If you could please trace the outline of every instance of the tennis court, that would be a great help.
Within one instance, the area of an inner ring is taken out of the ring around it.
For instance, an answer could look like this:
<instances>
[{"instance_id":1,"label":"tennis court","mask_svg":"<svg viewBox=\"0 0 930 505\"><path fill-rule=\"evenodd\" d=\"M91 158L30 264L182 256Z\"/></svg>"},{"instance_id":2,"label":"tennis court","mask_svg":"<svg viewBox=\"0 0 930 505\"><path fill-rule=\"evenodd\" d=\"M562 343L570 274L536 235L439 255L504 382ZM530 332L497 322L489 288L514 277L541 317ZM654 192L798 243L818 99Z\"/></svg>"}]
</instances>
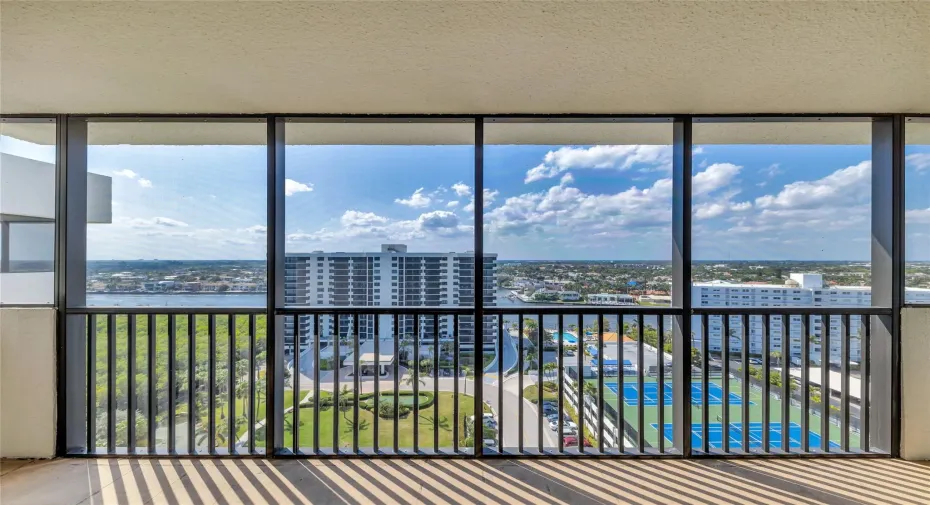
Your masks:
<instances>
[{"instance_id":1,"label":"tennis court","mask_svg":"<svg viewBox=\"0 0 930 505\"><path fill-rule=\"evenodd\" d=\"M707 433L709 447L713 449L723 449L723 423L709 423ZM749 449L763 448L763 422L751 422L748 427L749 431ZM783 432L781 422L771 422L769 428L770 447L775 448L781 447ZM731 449L742 449L742 423L730 423L730 431L729 436ZM790 423L788 435L789 439L789 447L800 449L802 444L802 427L795 423ZM696 448L702 447L702 423L693 423L692 428L692 446ZM809 435L809 447L814 448L819 448L821 444L821 438L818 434L811 431ZM665 423L664 428L664 437L671 442L674 434L672 424ZM830 444L831 448L840 446L831 440ZM653 429L658 429L658 424L652 424Z\"/></svg>"},{"instance_id":2,"label":"tennis court","mask_svg":"<svg viewBox=\"0 0 930 505\"><path fill-rule=\"evenodd\" d=\"M644 406L658 406L659 384L655 382L648 382L643 385L643 396ZM637 383L625 382L624 387L624 402L629 406L638 406L639 396ZM715 406L723 405L723 390L718 384L710 383L708 390L708 405ZM702 398L702 383L691 383L691 390L692 404L700 405ZM667 380L664 384L664 404L667 406L672 404L672 384ZM742 405L742 399L737 393L729 392L729 405ZM617 382L604 383L607 388L616 395L619 389Z\"/></svg>"}]
</instances>

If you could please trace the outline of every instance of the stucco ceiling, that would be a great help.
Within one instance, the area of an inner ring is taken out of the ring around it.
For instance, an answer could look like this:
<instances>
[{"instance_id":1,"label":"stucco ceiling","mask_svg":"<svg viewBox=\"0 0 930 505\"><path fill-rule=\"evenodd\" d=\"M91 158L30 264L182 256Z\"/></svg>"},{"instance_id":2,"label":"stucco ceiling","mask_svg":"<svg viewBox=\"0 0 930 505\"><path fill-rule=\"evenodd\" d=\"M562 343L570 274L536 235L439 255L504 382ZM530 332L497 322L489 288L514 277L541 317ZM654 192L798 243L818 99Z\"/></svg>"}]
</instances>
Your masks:
<instances>
[{"instance_id":1,"label":"stucco ceiling","mask_svg":"<svg viewBox=\"0 0 930 505\"><path fill-rule=\"evenodd\" d=\"M296 112L335 113L643 113L930 112L930 1L888 2L500 2L108 2L1 2L0 7L0 113L237 113Z\"/></svg>"}]
</instances>

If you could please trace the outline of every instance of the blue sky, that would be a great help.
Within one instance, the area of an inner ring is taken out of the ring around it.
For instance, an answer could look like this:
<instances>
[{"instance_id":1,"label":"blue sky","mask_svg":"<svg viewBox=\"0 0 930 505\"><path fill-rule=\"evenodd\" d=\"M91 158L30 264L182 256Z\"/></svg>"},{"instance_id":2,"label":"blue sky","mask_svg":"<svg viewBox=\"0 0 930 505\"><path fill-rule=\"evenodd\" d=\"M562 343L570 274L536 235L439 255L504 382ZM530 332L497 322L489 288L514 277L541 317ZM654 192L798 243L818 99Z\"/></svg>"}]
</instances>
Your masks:
<instances>
[{"instance_id":1,"label":"blue sky","mask_svg":"<svg viewBox=\"0 0 930 505\"><path fill-rule=\"evenodd\" d=\"M488 145L485 149L485 249L504 259L575 259L670 260L670 146L518 146ZM870 147L864 146L707 145L694 148L694 259L785 259L868 260L869 256ZM420 251L464 251L473 249L473 148L469 146L291 146L287 147L286 251L376 251L382 243L398 242ZM89 225L88 254L90 259L260 259L265 256L265 151L263 146L91 146L88 155L89 170L113 178L113 223ZM907 146L908 260L930 260L930 146ZM53 150L2 137L2 151L52 162Z\"/></svg>"}]
</instances>

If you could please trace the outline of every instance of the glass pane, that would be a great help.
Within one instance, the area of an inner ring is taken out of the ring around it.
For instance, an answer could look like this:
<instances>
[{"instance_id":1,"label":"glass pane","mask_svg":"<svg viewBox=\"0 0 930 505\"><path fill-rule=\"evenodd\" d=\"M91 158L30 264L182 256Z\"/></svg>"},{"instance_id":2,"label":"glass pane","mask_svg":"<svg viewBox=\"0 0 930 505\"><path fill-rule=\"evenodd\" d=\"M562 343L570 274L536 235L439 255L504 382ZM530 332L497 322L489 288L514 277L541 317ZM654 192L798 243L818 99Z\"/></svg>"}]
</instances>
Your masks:
<instances>
[{"instance_id":1,"label":"glass pane","mask_svg":"<svg viewBox=\"0 0 930 505\"><path fill-rule=\"evenodd\" d=\"M618 309L639 305L670 305L671 296L672 123L594 122L492 122L485 125L484 211L485 251L498 257L495 304L532 313L534 305L603 305L607 313L600 328L597 314L542 317L542 328L536 328L535 315L522 336L515 330L517 315L504 315L503 353L485 369L496 378L500 361L506 374L519 372L518 343L523 339L525 379L522 395L537 405L524 411L524 425L513 431L505 427L517 425L519 399L496 383L484 385L486 397L503 396L504 449L516 450L521 436L525 447L536 448L540 436L546 449L558 448L560 439L566 449L576 450L579 442L596 448L602 437L605 449L618 449L621 439L626 450L635 450L641 432L649 446L656 447L661 436L657 402L637 401L641 375L643 391L657 389L658 318L616 317ZM604 433L598 433L599 400L603 396ZM541 412L545 417L541 434L536 426ZM644 349L640 360L638 350L641 330ZM539 345L543 350L541 366L537 366ZM643 409L643 425L639 425L639 409ZM558 418L563 420L560 434Z\"/></svg>"},{"instance_id":2,"label":"glass pane","mask_svg":"<svg viewBox=\"0 0 930 505\"><path fill-rule=\"evenodd\" d=\"M696 122L694 126L693 217L693 306L698 307L867 307L871 305L871 121L865 120L816 122ZM819 315L812 316L808 334L810 341L810 363L802 364L802 316L755 315L750 311L744 340L743 317L730 316L729 335L724 335L724 316L710 315L707 322L707 355L697 352L696 365L708 361L707 394L707 409L699 407L703 390L695 389L693 416L697 423L708 414L710 450L722 448L722 381L730 383L729 436L732 450L763 450L764 387L769 387L769 447L781 449L781 436L791 436L790 449L800 451L800 402L804 392L789 385L789 398L782 398L782 369L787 366L793 381L800 381L802 367L808 366L812 380L810 430L811 446L820 445L822 408L819 388L822 366L832 371L835 397L831 402L829 440L840 442L838 377L842 366L841 341L848 339L852 377L857 380L860 355L860 319L854 316L844 335L840 316L835 315L824 325ZM695 316L693 341L699 352L705 343L701 320ZM784 403L788 406L789 426L781 426ZM749 448L742 447L743 430L749 430ZM829 323L830 347L821 351ZM858 409L853 405L851 425L857 425ZM724 339L728 339L730 356L723 356ZM768 334L769 355L765 355L763 338ZM729 377L724 377L724 360L729 366Z\"/></svg>"},{"instance_id":3,"label":"glass pane","mask_svg":"<svg viewBox=\"0 0 930 505\"><path fill-rule=\"evenodd\" d=\"M298 120L286 123L286 220L285 299L288 306L415 307L469 307L474 305L474 244L472 192L474 161L474 125L472 121L386 123L364 122L310 122ZM441 349L453 345L453 315L427 316L399 315L395 335L392 316L363 313L321 318L320 335L316 335L310 315L299 315L285 327L285 350L288 370L299 354L300 385L299 444L307 452L314 444L314 408L319 408L319 446L325 450L352 450L356 433L359 448L378 446L389 449L394 445L394 413L399 418L397 447L412 450L416 430L419 449L433 449L437 429L440 448L452 448L454 355ZM473 354L475 328L471 317L461 315L458 326L464 365L467 353ZM320 338L320 366L315 368L312 348L315 338ZM320 402L313 402L314 379L320 380ZM374 381L379 381L382 398L373 399ZM394 404L395 376L399 398ZM285 426L287 446L293 441Z\"/></svg>"},{"instance_id":4,"label":"glass pane","mask_svg":"<svg viewBox=\"0 0 930 505\"><path fill-rule=\"evenodd\" d=\"M906 286L905 303L926 304L930 303L930 120L911 118L906 123L905 136L906 140L905 155L905 203L906 243L905 247L906 261Z\"/></svg>"},{"instance_id":5,"label":"glass pane","mask_svg":"<svg viewBox=\"0 0 930 505\"><path fill-rule=\"evenodd\" d=\"M225 307L264 306L266 302L265 257L266 189L266 126L262 120L245 123L219 122L139 122L91 122L88 126L88 161L87 304L106 306L208 306Z\"/></svg>"},{"instance_id":6,"label":"glass pane","mask_svg":"<svg viewBox=\"0 0 930 505\"><path fill-rule=\"evenodd\" d=\"M0 295L0 304L54 304L55 203L56 199L56 126L54 121L0 123L0 281L3 285Z\"/></svg>"}]
</instances>

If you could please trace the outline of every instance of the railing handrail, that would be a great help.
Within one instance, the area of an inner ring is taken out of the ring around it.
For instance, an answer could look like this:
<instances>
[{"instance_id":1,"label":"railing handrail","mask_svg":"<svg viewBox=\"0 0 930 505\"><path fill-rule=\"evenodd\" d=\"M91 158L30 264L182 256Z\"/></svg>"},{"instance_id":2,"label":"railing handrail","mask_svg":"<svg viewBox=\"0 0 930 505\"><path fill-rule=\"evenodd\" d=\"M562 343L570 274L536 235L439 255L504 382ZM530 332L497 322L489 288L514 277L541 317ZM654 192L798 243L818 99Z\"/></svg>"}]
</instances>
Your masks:
<instances>
[{"instance_id":1,"label":"railing handrail","mask_svg":"<svg viewBox=\"0 0 930 505\"><path fill-rule=\"evenodd\" d=\"M694 307L691 311L693 315L732 315L736 316L746 314L753 316L758 315L880 315L891 315L893 309L882 307L814 307L809 306L805 307Z\"/></svg>"},{"instance_id":2,"label":"railing handrail","mask_svg":"<svg viewBox=\"0 0 930 505\"><path fill-rule=\"evenodd\" d=\"M64 312L69 315L113 314L120 315L127 314L145 315L149 314L160 315L203 315L207 314L222 315L247 315L251 314L262 315L267 314L267 309L263 307L169 307L144 306L87 306L83 307L74 307L65 309Z\"/></svg>"}]
</instances>

